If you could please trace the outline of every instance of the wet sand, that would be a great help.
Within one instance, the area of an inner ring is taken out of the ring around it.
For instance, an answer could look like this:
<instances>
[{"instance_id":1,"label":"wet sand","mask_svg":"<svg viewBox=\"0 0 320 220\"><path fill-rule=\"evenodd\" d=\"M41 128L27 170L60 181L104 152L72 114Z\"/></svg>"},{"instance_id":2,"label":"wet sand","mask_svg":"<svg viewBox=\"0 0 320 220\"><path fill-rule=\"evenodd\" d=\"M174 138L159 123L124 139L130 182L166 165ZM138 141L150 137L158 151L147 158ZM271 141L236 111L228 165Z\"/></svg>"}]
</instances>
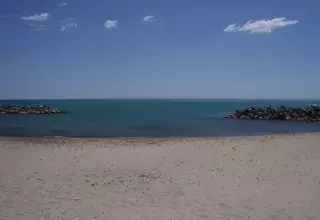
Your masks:
<instances>
[{"instance_id":1,"label":"wet sand","mask_svg":"<svg viewBox=\"0 0 320 220\"><path fill-rule=\"evenodd\" d=\"M255 137L184 139L77 139L55 138L0 138L0 220L45 219L79 219L83 220L94 219L122 220L127 219L173 219L245 220L316 220L320 219L320 134L301 134L295 135L260 136Z\"/></svg>"}]
</instances>

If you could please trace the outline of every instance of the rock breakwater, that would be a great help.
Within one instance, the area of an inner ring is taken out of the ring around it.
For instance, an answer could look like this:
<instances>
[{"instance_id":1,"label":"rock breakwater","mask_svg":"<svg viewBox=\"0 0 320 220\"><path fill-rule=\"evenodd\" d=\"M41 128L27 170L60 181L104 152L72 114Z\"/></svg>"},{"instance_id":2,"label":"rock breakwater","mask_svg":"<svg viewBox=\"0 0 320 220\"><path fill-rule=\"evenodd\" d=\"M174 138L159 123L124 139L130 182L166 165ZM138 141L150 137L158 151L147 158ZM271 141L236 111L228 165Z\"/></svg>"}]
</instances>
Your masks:
<instances>
[{"instance_id":1,"label":"rock breakwater","mask_svg":"<svg viewBox=\"0 0 320 220\"><path fill-rule=\"evenodd\" d=\"M320 109L318 105L314 104L310 106L305 108L298 108L282 106L280 107L262 107L264 108L258 107L250 107L243 110L237 110L236 112L229 115L225 118L231 119L254 120L280 120L297 121L316 122L320 122Z\"/></svg>"},{"instance_id":2,"label":"rock breakwater","mask_svg":"<svg viewBox=\"0 0 320 220\"><path fill-rule=\"evenodd\" d=\"M56 108L47 106L45 105L0 105L0 114L52 114L63 113L63 112Z\"/></svg>"}]
</instances>

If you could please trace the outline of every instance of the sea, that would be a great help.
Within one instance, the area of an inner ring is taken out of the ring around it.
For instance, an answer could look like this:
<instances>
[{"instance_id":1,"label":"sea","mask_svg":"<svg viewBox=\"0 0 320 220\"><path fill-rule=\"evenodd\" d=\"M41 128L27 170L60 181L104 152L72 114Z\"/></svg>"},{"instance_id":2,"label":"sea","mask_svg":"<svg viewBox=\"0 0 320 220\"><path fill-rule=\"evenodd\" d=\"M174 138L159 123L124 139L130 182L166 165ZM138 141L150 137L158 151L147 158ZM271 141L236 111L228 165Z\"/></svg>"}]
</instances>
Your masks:
<instances>
[{"instance_id":1,"label":"sea","mask_svg":"<svg viewBox=\"0 0 320 220\"><path fill-rule=\"evenodd\" d=\"M100 99L98 100L0 100L0 105L16 104L21 105L25 104L29 105L42 104L58 108L66 113L62 114L48 115L0 115L0 136L34 137L51 136L76 137L101 138L107 137L111 138L130 137L155 137L159 138L176 137L206 137L245 136L269 134L302 133L320 132L320 123L316 123L281 121L251 121L223 119L223 117L239 109L243 109L252 106L256 107L279 106L306 107L312 104L320 104L320 100L243 100L237 99L189 100L185 99L181 100L109 100Z\"/></svg>"}]
</instances>

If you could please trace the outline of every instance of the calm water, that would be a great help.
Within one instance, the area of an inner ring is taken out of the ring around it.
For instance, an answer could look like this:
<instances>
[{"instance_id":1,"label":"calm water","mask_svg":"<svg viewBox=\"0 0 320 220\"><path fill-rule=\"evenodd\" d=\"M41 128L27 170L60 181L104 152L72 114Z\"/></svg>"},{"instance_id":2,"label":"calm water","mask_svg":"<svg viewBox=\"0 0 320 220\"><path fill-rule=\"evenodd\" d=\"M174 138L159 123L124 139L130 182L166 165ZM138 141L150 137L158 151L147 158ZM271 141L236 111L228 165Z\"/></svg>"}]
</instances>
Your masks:
<instances>
[{"instance_id":1,"label":"calm water","mask_svg":"<svg viewBox=\"0 0 320 220\"><path fill-rule=\"evenodd\" d=\"M7 104L44 104L55 107L67 112L66 114L29 116L21 115L0 115L0 136L57 136L80 137L191 137L214 136L247 135L294 132L320 132L320 124L315 124L296 122L254 121L245 121L221 119L225 115L238 109L242 109L251 106L278 106L282 105L302 107L312 104L320 104L319 100L298 101L260 100L18 100L11 101L7 100L2 100L0 105Z\"/></svg>"}]
</instances>

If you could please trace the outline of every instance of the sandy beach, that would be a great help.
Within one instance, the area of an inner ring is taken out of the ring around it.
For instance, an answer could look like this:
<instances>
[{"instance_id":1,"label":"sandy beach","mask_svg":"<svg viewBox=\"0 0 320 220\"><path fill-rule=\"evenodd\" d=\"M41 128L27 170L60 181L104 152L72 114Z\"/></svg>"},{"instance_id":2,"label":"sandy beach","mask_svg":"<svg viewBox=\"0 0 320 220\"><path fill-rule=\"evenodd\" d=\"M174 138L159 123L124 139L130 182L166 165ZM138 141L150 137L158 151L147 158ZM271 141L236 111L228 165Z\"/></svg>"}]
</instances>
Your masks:
<instances>
[{"instance_id":1,"label":"sandy beach","mask_svg":"<svg viewBox=\"0 0 320 220\"><path fill-rule=\"evenodd\" d=\"M301 134L297 135L284 135L228 138L176 139L94 139L40 138L0 138L0 220L71 219L84 220L99 219L118 220L131 219L174 220L178 219L243 220L247 219L270 220L320 220L320 134Z\"/></svg>"}]
</instances>

